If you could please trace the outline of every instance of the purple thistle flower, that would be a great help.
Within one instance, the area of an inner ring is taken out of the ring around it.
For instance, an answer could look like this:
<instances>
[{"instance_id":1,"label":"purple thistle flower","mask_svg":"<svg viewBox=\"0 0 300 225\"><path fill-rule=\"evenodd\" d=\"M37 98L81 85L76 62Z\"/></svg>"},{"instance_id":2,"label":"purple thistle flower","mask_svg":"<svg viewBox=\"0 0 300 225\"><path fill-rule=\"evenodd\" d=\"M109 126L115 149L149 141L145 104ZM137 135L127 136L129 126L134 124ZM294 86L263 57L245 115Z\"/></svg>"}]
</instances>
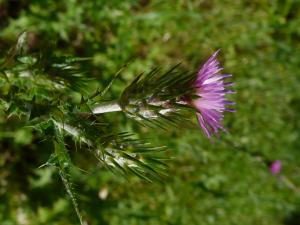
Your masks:
<instances>
[{"instance_id":1,"label":"purple thistle flower","mask_svg":"<svg viewBox=\"0 0 300 225\"><path fill-rule=\"evenodd\" d=\"M234 112L233 109L226 108L226 105L231 105L235 102L227 101L226 94L234 93L234 91L224 89L228 86L234 85L232 82L224 82L224 78L230 77L230 74L221 74L222 69L219 65L219 63L216 58L218 51L216 51L202 66L199 70L195 81L193 85L196 90L196 95L200 98L192 99L192 105L197 109L197 118L200 125L205 135L209 138L213 135L217 133L219 129L225 130L221 124L223 119L223 115L224 111Z\"/></svg>"},{"instance_id":2,"label":"purple thistle flower","mask_svg":"<svg viewBox=\"0 0 300 225\"><path fill-rule=\"evenodd\" d=\"M269 166L269 171L274 175L278 174L280 172L281 168L281 162L280 160L276 160L272 162Z\"/></svg>"}]
</instances>

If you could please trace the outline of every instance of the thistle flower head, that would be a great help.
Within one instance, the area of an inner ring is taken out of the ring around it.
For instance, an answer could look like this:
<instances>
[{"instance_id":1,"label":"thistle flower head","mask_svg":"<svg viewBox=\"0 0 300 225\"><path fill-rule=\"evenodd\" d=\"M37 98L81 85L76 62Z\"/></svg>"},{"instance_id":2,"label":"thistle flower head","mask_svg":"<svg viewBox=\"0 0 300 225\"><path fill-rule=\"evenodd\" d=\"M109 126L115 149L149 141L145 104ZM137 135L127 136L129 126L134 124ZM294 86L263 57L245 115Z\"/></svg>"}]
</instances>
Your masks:
<instances>
[{"instance_id":1,"label":"thistle flower head","mask_svg":"<svg viewBox=\"0 0 300 225\"><path fill-rule=\"evenodd\" d=\"M234 104L234 102L228 101L226 98L226 94L235 93L232 91L225 88L234 84L230 82L224 82L224 78L230 77L230 74L221 74L222 69L219 65L219 63L216 58L218 51L217 51L205 62L199 70L196 78L193 84L194 89L195 87L196 97L190 103L195 107L198 121L204 133L207 137L211 137L212 135L217 133L220 129L224 130L222 123L224 110L225 111L233 112L233 109L226 108L226 105Z\"/></svg>"},{"instance_id":2,"label":"thistle flower head","mask_svg":"<svg viewBox=\"0 0 300 225\"><path fill-rule=\"evenodd\" d=\"M234 92L230 90L226 90L226 87L233 84L229 82L224 82L224 78L232 76L228 74L221 74L221 69L216 58L218 52L215 52L203 65L197 73L178 70L178 65L163 73L160 69L155 69L147 74L142 74L135 79L123 92L119 102L122 110L130 117L140 121L145 121L149 124L158 126L163 128L166 124L174 125L178 122L187 126L189 121L186 112L196 112L199 124L207 137L210 137L221 129L224 129L221 124L224 111L234 111L226 107L226 105L235 103L226 100L226 95Z\"/></svg>"}]
</instances>

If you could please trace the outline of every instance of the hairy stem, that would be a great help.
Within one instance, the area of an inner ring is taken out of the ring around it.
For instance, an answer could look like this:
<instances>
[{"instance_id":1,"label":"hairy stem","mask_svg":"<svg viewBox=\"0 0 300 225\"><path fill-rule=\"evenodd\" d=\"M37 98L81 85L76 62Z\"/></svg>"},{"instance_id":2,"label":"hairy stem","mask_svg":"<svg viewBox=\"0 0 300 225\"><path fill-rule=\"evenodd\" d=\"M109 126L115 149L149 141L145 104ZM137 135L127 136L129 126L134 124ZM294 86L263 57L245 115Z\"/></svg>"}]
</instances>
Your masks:
<instances>
[{"instance_id":1,"label":"hairy stem","mask_svg":"<svg viewBox=\"0 0 300 225\"><path fill-rule=\"evenodd\" d=\"M122 110L117 101L108 101L110 102L106 102L98 105L93 108L92 111L95 114L100 114L110 112L120 111Z\"/></svg>"}]
</instances>

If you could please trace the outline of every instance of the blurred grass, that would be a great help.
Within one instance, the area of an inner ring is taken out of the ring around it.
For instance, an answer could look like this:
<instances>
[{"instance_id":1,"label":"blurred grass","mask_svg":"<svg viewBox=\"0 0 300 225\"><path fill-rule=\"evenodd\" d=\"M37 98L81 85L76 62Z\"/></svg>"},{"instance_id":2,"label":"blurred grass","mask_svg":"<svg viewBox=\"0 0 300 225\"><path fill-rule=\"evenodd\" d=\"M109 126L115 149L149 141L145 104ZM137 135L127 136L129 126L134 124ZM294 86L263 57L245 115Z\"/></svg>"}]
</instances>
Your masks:
<instances>
[{"instance_id":1,"label":"blurred grass","mask_svg":"<svg viewBox=\"0 0 300 225\"><path fill-rule=\"evenodd\" d=\"M30 31L32 48L37 48L50 41L57 40L58 54L94 57L86 66L91 76L96 77L101 85L107 83L110 77L129 60L129 66L116 83L110 97L115 98L134 75L157 66L167 67L182 61L182 66L191 70L197 68L215 49L221 49L220 58L226 73L233 73L237 94L231 97L237 102L237 113L225 115L225 124L230 134L223 134L212 143L204 138L199 130L186 130L154 131L139 127L118 114L110 118L117 129L138 131L158 145L167 145L170 149L170 176L164 184L149 184L134 177L127 179L118 177L97 166L87 157L81 157L80 153L74 155L75 159L90 170L86 176L77 176L77 188L80 195L80 205L84 216L90 224L220 224L225 225L242 224L277 225L281 224L294 225L299 224L300 204L299 188L300 184L300 124L299 120L300 100L300 41L300 2L296 0L276 1L259 0L249 1L236 0L232 1L218 0L209 1L195 0L161 1L157 0L123 1L111 0L91 1L69 0L58 2L52 1L25 0L1 1L0 2L0 51L5 51L24 28ZM60 185L58 177L49 169L37 169L38 163L46 160L45 146L36 142L26 131L15 126L15 136L4 130L0 131L1 143L0 174L0 224L77 224L76 216ZM271 176L266 164L276 159L282 160L283 168L280 176ZM97 196L107 191L108 195L102 199Z\"/></svg>"}]
</instances>

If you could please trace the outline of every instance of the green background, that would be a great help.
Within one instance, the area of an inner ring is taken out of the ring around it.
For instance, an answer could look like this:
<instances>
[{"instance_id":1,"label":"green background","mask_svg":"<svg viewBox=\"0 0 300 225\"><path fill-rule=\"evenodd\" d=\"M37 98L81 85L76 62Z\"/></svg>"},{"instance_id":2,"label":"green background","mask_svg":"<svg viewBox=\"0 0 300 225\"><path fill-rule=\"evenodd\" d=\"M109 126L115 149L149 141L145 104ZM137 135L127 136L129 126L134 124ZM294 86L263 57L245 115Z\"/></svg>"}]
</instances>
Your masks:
<instances>
[{"instance_id":1,"label":"green background","mask_svg":"<svg viewBox=\"0 0 300 225\"><path fill-rule=\"evenodd\" d=\"M156 66L168 67L180 62L183 68L194 70L215 50L220 49L219 58L226 73L232 73L237 93L230 98L236 102L236 114L226 114L224 124L228 128L229 134L223 133L213 140L207 140L199 130L172 129L165 131L142 128L119 113L112 114L114 129L132 131L150 139L155 145L168 145L169 175L164 184L149 183L132 176L125 178L111 173L80 152L73 155L77 166L87 168L87 174L74 175L80 208L84 218L90 224L112 224L116 225L159 224L270 225L300 225L300 122L299 118L300 100L300 0L277 1L257 0L207 0L147 0L133 1L101 0L97 1L69 0L61 1L31 0L0 0L0 51L5 53L22 31L27 30L30 34L31 47L35 48L53 40L57 41L57 54L93 57L85 66L91 76L96 78L103 87L108 81L127 61L131 63L112 87L109 97L116 98L132 78L140 72L147 71ZM30 224L35 225L50 224L59 225L78 224L75 213L57 174L51 169L37 169L47 159L46 146L36 140L29 131L16 125L9 131L0 130L0 225ZM269 172L268 164L274 160L282 160L282 170L276 177ZM1 127L5 127L6 121L0 117Z\"/></svg>"}]
</instances>

